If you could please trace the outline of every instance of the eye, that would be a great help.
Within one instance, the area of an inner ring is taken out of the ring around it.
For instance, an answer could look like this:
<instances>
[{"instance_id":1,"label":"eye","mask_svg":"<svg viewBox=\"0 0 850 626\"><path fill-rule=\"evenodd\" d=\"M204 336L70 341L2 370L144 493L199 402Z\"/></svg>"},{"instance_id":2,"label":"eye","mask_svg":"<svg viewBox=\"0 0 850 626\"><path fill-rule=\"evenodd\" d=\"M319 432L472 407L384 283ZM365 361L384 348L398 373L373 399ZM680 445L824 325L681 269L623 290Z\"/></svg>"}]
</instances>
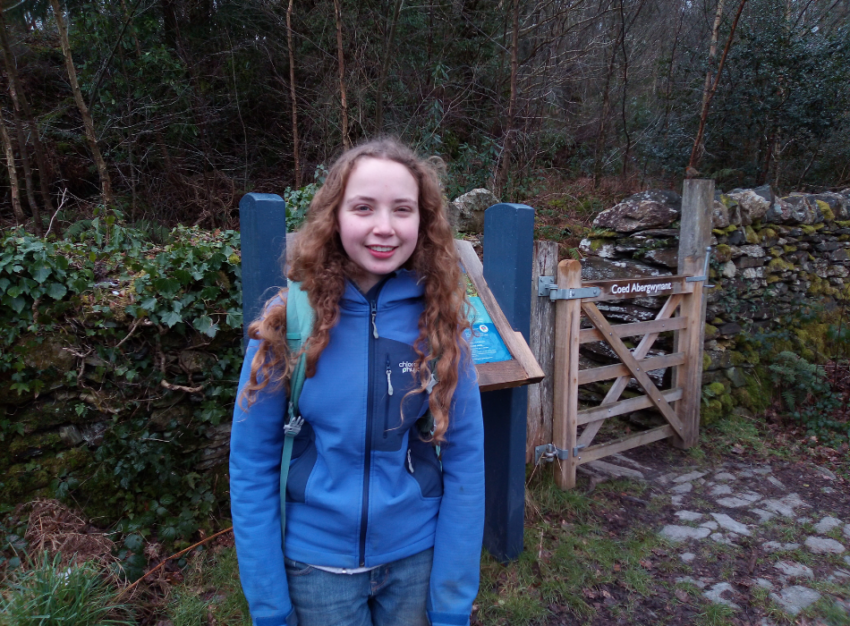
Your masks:
<instances>
[{"instance_id":1,"label":"eye","mask_svg":"<svg viewBox=\"0 0 850 626\"><path fill-rule=\"evenodd\" d=\"M409 206L399 206L395 208L395 211L405 213L411 213L413 212L413 208Z\"/></svg>"},{"instance_id":2,"label":"eye","mask_svg":"<svg viewBox=\"0 0 850 626\"><path fill-rule=\"evenodd\" d=\"M367 212L371 210L371 206L364 204L360 204L353 206L353 210L356 212Z\"/></svg>"}]
</instances>

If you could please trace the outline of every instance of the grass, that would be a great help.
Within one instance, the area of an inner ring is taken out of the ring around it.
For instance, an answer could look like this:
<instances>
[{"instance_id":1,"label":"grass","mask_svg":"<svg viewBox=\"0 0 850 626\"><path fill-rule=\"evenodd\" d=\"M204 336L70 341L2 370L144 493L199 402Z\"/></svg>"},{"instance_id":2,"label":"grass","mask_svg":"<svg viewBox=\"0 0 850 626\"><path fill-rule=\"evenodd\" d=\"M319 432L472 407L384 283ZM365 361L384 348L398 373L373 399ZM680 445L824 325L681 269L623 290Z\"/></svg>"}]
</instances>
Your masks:
<instances>
[{"instance_id":1,"label":"grass","mask_svg":"<svg viewBox=\"0 0 850 626\"><path fill-rule=\"evenodd\" d=\"M209 622L230 626L251 626L247 603L241 590L235 548L228 547L215 551L206 551L195 554L186 567L184 584L177 588L168 609L168 615L174 626L206 626Z\"/></svg>"},{"instance_id":2,"label":"grass","mask_svg":"<svg viewBox=\"0 0 850 626\"><path fill-rule=\"evenodd\" d=\"M128 605L116 603L116 591L103 576L99 566L89 562L78 565L63 565L60 554L51 559L45 554L38 560L9 580L0 591L0 626L121 626L134 624Z\"/></svg>"}]
</instances>

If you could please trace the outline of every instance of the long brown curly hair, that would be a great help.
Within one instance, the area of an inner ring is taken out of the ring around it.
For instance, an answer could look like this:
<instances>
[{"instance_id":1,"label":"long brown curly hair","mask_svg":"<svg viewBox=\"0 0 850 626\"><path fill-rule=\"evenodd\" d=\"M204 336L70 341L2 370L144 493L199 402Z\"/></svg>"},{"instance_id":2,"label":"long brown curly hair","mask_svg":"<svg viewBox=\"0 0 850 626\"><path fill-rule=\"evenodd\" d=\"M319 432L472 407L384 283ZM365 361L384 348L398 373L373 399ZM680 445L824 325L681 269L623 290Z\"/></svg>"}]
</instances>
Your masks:
<instances>
[{"instance_id":1,"label":"long brown curly hair","mask_svg":"<svg viewBox=\"0 0 850 626\"><path fill-rule=\"evenodd\" d=\"M435 360L437 383L430 394L429 407L434 418L433 442L443 442L449 425L449 410L456 387L462 360L469 358L468 344L462 337L463 330L470 329L462 272L446 210L436 162L419 158L413 151L393 139L379 139L362 144L343 153L329 170L326 180L311 203L306 222L299 232L290 260L289 279L301 282L301 289L307 292L315 317L312 333L301 349L307 356L307 378L314 375L319 357L329 342L330 332L339 319L339 302L345 289L346 278L356 279L363 271L345 253L337 228L337 215L349 177L359 160L369 158L390 160L404 165L416 179L419 192L418 200L420 216L419 234L415 250L403 267L415 271L424 288L425 307L418 321L419 336L413 347L418 356L419 388L412 393L424 393L431 375L430 363ZM261 342L252 362L250 379L242 391L250 406L259 391L269 384L278 385L288 380L299 354L290 354L286 342L286 306L274 306L286 298L282 291L268 303L262 316L249 325L248 336Z\"/></svg>"}]
</instances>

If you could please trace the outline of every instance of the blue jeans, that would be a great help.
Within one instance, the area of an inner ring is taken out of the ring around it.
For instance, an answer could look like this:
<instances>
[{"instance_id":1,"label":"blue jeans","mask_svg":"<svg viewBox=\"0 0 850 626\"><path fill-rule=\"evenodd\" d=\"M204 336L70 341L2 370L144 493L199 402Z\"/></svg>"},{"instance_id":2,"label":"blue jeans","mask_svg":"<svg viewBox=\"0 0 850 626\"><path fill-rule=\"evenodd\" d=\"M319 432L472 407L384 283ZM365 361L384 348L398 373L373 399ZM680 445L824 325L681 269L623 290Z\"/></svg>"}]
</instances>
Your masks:
<instances>
[{"instance_id":1,"label":"blue jeans","mask_svg":"<svg viewBox=\"0 0 850 626\"><path fill-rule=\"evenodd\" d=\"M299 626L428 626L426 607L434 549L428 550L360 574L335 574L316 569L309 565L286 558L285 565L291 601L297 614Z\"/></svg>"}]
</instances>

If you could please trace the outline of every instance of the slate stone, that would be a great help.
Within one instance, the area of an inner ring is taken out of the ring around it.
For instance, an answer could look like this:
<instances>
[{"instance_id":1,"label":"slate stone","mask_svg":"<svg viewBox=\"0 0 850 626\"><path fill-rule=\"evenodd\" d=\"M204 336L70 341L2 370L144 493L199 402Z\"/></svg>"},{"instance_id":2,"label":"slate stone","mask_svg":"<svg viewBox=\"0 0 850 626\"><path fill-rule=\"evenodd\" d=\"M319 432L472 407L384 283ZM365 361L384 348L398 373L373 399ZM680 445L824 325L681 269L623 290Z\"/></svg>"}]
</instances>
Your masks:
<instances>
[{"instance_id":1,"label":"slate stone","mask_svg":"<svg viewBox=\"0 0 850 626\"><path fill-rule=\"evenodd\" d=\"M472 190L456 198L453 202L449 203L448 210L450 222L459 232L478 233L483 232L484 218L484 213L489 207L500 202L489 190L481 188Z\"/></svg>"},{"instance_id":2,"label":"slate stone","mask_svg":"<svg viewBox=\"0 0 850 626\"><path fill-rule=\"evenodd\" d=\"M751 534L748 528L745 524L740 523L725 514L719 513L711 513L711 515L723 529L739 534L747 536Z\"/></svg>"},{"instance_id":3,"label":"slate stone","mask_svg":"<svg viewBox=\"0 0 850 626\"><path fill-rule=\"evenodd\" d=\"M825 534L834 529L843 525L843 521L831 516L827 516L822 519L813 527L816 533L821 534Z\"/></svg>"},{"instance_id":4,"label":"slate stone","mask_svg":"<svg viewBox=\"0 0 850 626\"><path fill-rule=\"evenodd\" d=\"M730 481L735 480L735 475L728 472L720 472L714 476L714 480L719 481Z\"/></svg>"},{"instance_id":5,"label":"slate stone","mask_svg":"<svg viewBox=\"0 0 850 626\"><path fill-rule=\"evenodd\" d=\"M693 561L696 557L696 555L692 553L688 552L684 553L680 556L680 557L683 562L688 563Z\"/></svg>"},{"instance_id":6,"label":"slate stone","mask_svg":"<svg viewBox=\"0 0 850 626\"><path fill-rule=\"evenodd\" d=\"M737 367L732 367L724 370L725 375L731 383L734 388L744 387L747 383L746 377L741 369Z\"/></svg>"},{"instance_id":7,"label":"slate stone","mask_svg":"<svg viewBox=\"0 0 850 626\"><path fill-rule=\"evenodd\" d=\"M644 259L650 262L668 267L674 269L678 267L678 250L674 249L656 249L648 252L644 255Z\"/></svg>"},{"instance_id":8,"label":"slate stone","mask_svg":"<svg viewBox=\"0 0 850 626\"><path fill-rule=\"evenodd\" d=\"M625 259L608 261L595 257L587 257L581 261L582 265L582 279L586 281L657 277L671 275L671 271L635 261Z\"/></svg>"},{"instance_id":9,"label":"slate stone","mask_svg":"<svg viewBox=\"0 0 850 626\"><path fill-rule=\"evenodd\" d=\"M801 563L784 561L779 561L773 566L785 576L791 578L803 578L814 579L814 573L811 568Z\"/></svg>"},{"instance_id":10,"label":"slate stone","mask_svg":"<svg viewBox=\"0 0 850 626\"><path fill-rule=\"evenodd\" d=\"M722 594L729 592L734 594L734 590L731 584L725 582L721 582L712 586L710 590L706 591L703 595L712 602L724 605L737 610L741 608L732 601L722 597Z\"/></svg>"},{"instance_id":11,"label":"slate stone","mask_svg":"<svg viewBox=\"0 0 850 626\"><path fill-rule=\"evenodd\" d=\"M840 554L844 552L845 548L842 544L835 540L830 538L810 536L805 540L804 545L812 552L816 554Z\"/></svg>"},{"instance_id":12,"label":"slate stone","mask_svg":"<svg viewBox=\"0 0 850 626\"><path fill-rule=\"evenodd\" d=\"M674 525L668 525L663 527L660 534L667 539L674 542L681 542L693 539L703 539L709 536L711 532L708 528L695 528L686 526Z\"/></svg>"},{"instance_id":13,"label":"slate stone","mask_svg":"<svg viewBox=\"0 0 850 626\"><path fill-rule=\"evenodd\" d=\"M673 479L673 482L680 483L692 481L707 475L708 472L703 472L693 471Z\"/></svg>"},{"instance_id":14,"label":"slate stone","mask_svg":"<svg viewBox=\"0 0 850 626\"><path fill-rule=\"evenodd\" d=\"M684 510L682 511L677 511L674 515L683 521L696 521L702 518L704 514L700 513L691 511Z\"/></svg>"},{"instance_id":15,"label":"slate stone","mask_svg":"<svg viewBox=\"0 0 850 626\"><path fill-rule=\"evenodd\" d=\"M676 202L671 203L664 193L649 192L638 193L626 199L613 207L598 214L593 223L594 227L610 229L623 233L628 233L653 228L662 228L668 226L678 219L681 211L681 198Z\"/></svg>"},{"instance_id":16,"label":"slate stone","mask_svg":"<svg viewBox=\"0 0 850 626\"><path fill-rule=\"evenodd\" d=\"M801 586L792 586L781 590L779 594L773 593L769 596L784 608L784 610L790 614L795 616L803 610L820 599L821 595L817 591Z\"/></svg>"},{"instance_id":17,"label":"slate stone","mask_svg":"<svg viewBox=\"0 0 850 626\"><path fill-rule=\"evenodd\" d=\"M797 550L801 545L797 543L785 543L773 541L768 541L761 545L762 550L769 553L788 551Z\"/></svg>"},{"instance_id":18,"label":"slate stone","mask_svg":"<svg viewBox=\"0 0 850 626\"><path fill-rule=\"evenodd\" d=\"M733 246L738 246L746 243L746 236L744 232L739 229L730 234L727 239L728 245Z\"/></svg>"},{"instance_id":19,"label":"slate stone","mask_svg":"<svg viewBox=\"0 0 850 626\"><path fill-rule=\"evenodd\" d=\"M680 494L690 493L692 491L693 485L691 482L687 482L678 484L669 490L673 493Z\"/></svg>"}]
</instances>

